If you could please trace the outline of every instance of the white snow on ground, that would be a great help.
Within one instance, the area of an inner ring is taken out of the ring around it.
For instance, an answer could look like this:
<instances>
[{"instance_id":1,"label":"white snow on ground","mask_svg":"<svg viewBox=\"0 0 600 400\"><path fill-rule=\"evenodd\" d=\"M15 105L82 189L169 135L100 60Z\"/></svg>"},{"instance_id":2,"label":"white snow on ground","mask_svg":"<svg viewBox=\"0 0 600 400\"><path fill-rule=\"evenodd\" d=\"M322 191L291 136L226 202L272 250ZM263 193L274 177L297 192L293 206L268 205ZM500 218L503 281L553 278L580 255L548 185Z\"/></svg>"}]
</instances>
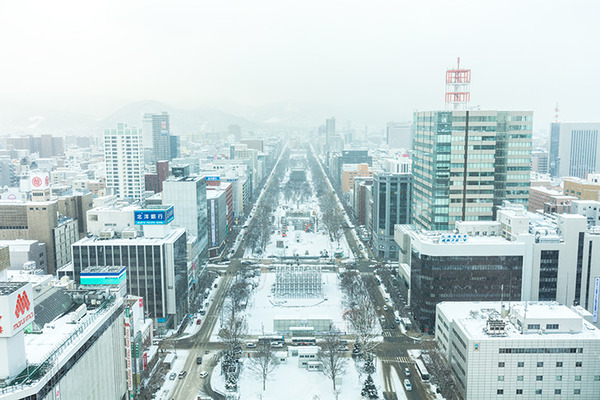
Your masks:
<instances>
[{"instance_id":1,"label":"white snow on ground","mask_svg":"<svg viewBox=\"0 0 600 400\"><path fill-rule=\"evenodd\" d=\"M166 375L165 380L162 386L156 393L156 399L171 399L171 395L177 383L178 376L173 380L169 380L169 375L172 373L180 374L178 373L182 371L189 353L188 350L177 350L176 353L177 357L172 366L171 370L168 371Z\"/></svg>"},{"instance_id":2,"label":"white snow on ground","mask_svg":"<svg viewBox=\"0 0 600 400\"><path fill-rule=\"evenodd\" d=\"M398 400L406 400L407 398L404 388L403 382L406 377L404 376L399 376L395 368L390 368L390 377L392 381L393 388ZM411 384L415 385L412 381L412 377L408 379L411 380ZM379 364L381 370L381 361Z\"/></svg>"},{"instance_id":3,"label":"white snow on ground","mask_svg":"<svg viewBox=\"0 0 600 400\"><path fill-rule=\"evenodd\" d=\"M255 293L253 303L250 304L247 312L249 333L255 335L266 333L273 333L273 318L279 316L302 318L315 318L321 316L332 319L337 328L343 332L348 332L346 324L342 317L342 296L339 290L337 274L325 271L322 275L324 298L310 299L276 299L270 289L275 282L276 273L261 273L259 284Z\"/></svg>"},{"instance_id":4,"label":"white snow on ground","mask_svg":"<svg viewBox=\"0 0 600 400\"><path fill-rule=\"evenodd\" d=\"M310 170L306 171L307 180L313 190L313 193L308 200L301 203L290 201L286 201L283 193L280 193L278 206L273 214L275 218L274 231L271 235L269 243L261 255L253 253L251 249L246 249L244 256L246 258L266 257L270 255L283 256L291 256L295 255L304 256L319 256L322 251L326 250L331 258L333 256L333 252L339 248L343 249L343 255L342 259L347 259L354 260L354 256L346 240L345 235L340 239L339 246L337 242L331 242L324 229L320 225L321 212L320 210L319 201L314 192L314 187ZM318 217L317 226L313 226L314 232L305 232L302 230L293 231L293 226L289 225L286 234L284 238L281 223L281 217L285 216L287 211L302 211L307 212ZM291 170L287 169L285 177L282 180L282 187L289 178ZM283 248L277 248L277 241L283 241ZM335 196L339 206L342 210L343 208ZM349 223L348 217L344 214L345 220Z\"/></svg>"},{"instance_id":5,"label":"white snow on ground","mask_svg":"<svg viewBox=\"0 0 600 400\"><path fill-rule=\"evenodd\" d=\"M242 367L242 372L238 386L241 399L248 400L279 400L283 399L306 400L331 400L335 399L332 389L332 381L320 372L307 370L298 366L298 357L288 357L287 362L280 364L269 377L266 384L266 390L262 392L262 380L245 366ZM360 394L366 375L362 374L359 376L352 359L348 358L346 372L343 377L341 385L336 385L341 391L338 399L349 400L356 400L361 399ZM215 369L212 375L211 384L212 388L224 393L224 379L220 372L220 363ZM381 378L378 370L372 377L381 397L383 387Z\"/></svg>"},{"instance_id":6,"label":"white snow on ground","mask_svg":"<svg viewBox=\"0 0 600 400\"><path fill-rule=\"evenodd\" d=\"M321 252L326 251L331 257L338 246L336 242L331 242L328 236L324 231L314 232L306 232L302 230L288 230L285 238L278 230L273 234L265 250L265 255L288 256L298 255L301 256L320 256ZM343 258L353 258L353 255L344 237L340 241L340 246L343 251ZM283 248L277 248L277 241L283 241Z\"/></svg>"},{"instance_id":7,"label":"white snow on ground","mask_svg":"<svg viewBox=\"0 0 600 400\"><path fill-rule=\"evenodd\" d=\"M183 339L191 336L196 334L204 324L207 315L200 315L200 313L193 313L194 316L185 328L182 336L178 339ZM209 304L213 301L213 297L216 295L217 291L213 285L207 299L202 304L210 303ZM219 276L213 283L214 286L215 282L217 285L221 284L221 277ZM200 325L196 324L198 319L200 319ZM208 310L208 307L204 307L203 306L204 310Z\"/></svg>"}]
</instances>

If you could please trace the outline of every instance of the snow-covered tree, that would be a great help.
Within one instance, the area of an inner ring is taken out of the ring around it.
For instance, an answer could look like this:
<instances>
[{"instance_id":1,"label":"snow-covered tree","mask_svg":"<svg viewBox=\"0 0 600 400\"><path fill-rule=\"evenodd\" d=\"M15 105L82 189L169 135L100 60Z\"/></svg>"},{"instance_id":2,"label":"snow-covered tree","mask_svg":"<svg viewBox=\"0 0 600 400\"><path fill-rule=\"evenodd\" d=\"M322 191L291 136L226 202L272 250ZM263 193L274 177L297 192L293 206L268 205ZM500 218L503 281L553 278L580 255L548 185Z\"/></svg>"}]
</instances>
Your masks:
<instances>
[{"instance_id":1,"label":"snow-covered tree","mask_svg":"<svg viewBox=\"0 0 600 400\"><path fill-rule=\"evenodd\" d=\"M371 375L368 375L368 376L363 385L362 391L361 392L361 396L368 399L372 400L377 399L379 398L378 393Z\"/></svg>"}]
</instances>

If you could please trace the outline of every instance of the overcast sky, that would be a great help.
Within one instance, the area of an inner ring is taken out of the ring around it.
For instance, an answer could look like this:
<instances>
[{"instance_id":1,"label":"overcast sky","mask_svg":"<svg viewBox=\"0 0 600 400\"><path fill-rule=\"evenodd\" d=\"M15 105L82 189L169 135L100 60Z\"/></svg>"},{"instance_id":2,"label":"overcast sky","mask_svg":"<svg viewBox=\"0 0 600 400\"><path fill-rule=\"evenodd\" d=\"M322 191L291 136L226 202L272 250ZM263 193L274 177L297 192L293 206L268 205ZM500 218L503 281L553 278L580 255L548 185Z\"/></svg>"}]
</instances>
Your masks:
<instances>
[{"instance_id":1,"label":"overcast sky","mask_svg":"<svg viewBox=\"0 0 600 400\"><path fill-rule=\"evenodd\" d=\"M547 129L556 101L560 104L562 120L599 121L600 103L600 4L596 1L348 1L306 1L267 0L223 1L181 0L15 1L0 1L0 92L4 100L50 105L98 115L131 101L151 99L186 108L205 105L223 108L235 104L255 106L284 101L318 103L333 110L349 109L387 120L409 119L414 110L443 109L445 70L461 58L461 65L472 70L472 104L487 108L534 110L536 129Z\"/></svg>"}]
</instances>

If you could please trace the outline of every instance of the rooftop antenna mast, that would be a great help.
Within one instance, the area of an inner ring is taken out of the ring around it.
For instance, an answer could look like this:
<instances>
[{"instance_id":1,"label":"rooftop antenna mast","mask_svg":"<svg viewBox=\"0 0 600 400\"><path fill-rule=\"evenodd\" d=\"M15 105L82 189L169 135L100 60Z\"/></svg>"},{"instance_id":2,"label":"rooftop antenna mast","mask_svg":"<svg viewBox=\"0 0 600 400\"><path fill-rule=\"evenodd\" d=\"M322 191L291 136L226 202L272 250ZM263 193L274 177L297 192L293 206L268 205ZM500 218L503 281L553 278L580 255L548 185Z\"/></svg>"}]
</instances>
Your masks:
<instances>
[{"instance_id":1,"label":"rooftop antenna mast","mask_svg":"<svg viewBox=\"0 0 600 400\"><path fill-rule=\"evenodd\" d=\"M471 73L471 69L460 69L460 56L457 59L457 67L454 69L448 69L446 72L446 81L445 104L446 110L466 110L470 101L470 93Z\"/></svg>"},{"instance_id":2,"label":"rooftop antenna mast","mask_svg":"<svg viewBox=\"0 0 600 400\"><path fill-rule=\"evenodd\" d=\"M556 123L560 122L558 121L559 117L559 105L557 101L554 110L555 113L554 118L554 122Z\"/></svg>"}]
</instances>

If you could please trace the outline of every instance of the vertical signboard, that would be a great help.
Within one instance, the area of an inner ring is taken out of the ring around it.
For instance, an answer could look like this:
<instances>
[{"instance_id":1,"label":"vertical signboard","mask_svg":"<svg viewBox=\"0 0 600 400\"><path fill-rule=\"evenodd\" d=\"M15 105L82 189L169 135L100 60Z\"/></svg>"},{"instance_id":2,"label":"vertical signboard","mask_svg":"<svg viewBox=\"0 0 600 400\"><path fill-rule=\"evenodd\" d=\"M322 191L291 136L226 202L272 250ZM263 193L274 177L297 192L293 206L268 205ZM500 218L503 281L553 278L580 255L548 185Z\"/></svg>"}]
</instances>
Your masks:
<instances>
[{"instance_id":1,"label":"vertical signboard","mask_svg":"<svg viewBox=\"0 0 600 400\"><path fill-rule=\"evenodd\" d=\"M598 305L600 286L600 279L598 276L595 280L594 298L593 307L593 322L596 323L598 319Z\"/></svg>"},{"instance_id":2,"label":"vertical signboard","mask_svg":"<svg viewBox=\"0 0 600 400\"><path fill-rule=\"evenodd\" d=\"M128 389L131 392L133 389L132 363L131 344L130 321L129 317L129 308L124 309L126 313L125 324L125 339L126 361L126 369Z\"/></svg>"},{"instance_id":3,"label":"vertical signboard","mask_svg":"<svg viewBox=\"0 0 600 400\"><path fill-rule=\"evenodd\" d=\"M215 217L215 201L211 199L211 231L212 245L215 246L216 244L216 236Z\"/></svg>"}]
</instances>

